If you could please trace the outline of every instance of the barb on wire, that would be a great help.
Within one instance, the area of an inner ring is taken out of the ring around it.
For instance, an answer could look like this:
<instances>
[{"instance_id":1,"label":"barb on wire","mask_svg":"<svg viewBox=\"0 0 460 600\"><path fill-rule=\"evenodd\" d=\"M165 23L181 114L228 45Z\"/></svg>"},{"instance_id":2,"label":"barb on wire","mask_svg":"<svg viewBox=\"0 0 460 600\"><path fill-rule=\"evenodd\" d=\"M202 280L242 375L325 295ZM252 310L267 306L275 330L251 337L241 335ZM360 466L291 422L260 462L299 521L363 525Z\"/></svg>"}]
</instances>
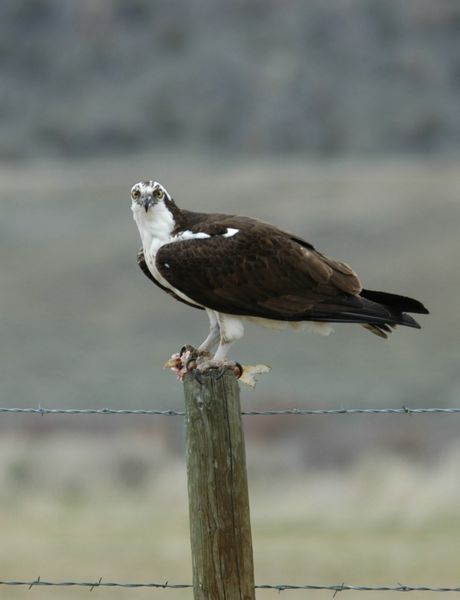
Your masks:
<instances>
[{"instance_id":1,"label":"barb on wire","mask_svg":"<svg viewBox=\"0 0 460 600\"><path fill-rule=\"evenodd\" d=\"M308 409L296 408L280 410L262 410L242 411L241 415L248 416L270 416L291 415L295 416L322 415L397 414L407 415L426 414L460 414L460 408L445 408L439 407L423 408L411 408L404 406L400 408L352 408L322 409ZM61 408L44 408L40 406L37 408L18 408L0 407L0 413L11 414L37 414L42 416L59 414L70 415L88 415L92 414L101 415L145 415L168 416L184 416L186 412L177 410L135 409L119 409L103 408L97 409L85 408L79 409L71 408L67 409Z\"/></svg>"},{"instance_id":2,"label":"barb on wire","mask_svg":"<svg viewBox=\"0 0 460 600\"><path fill-rule=\"evenodd\" d=\"M0 407L0 413L13 414L37 414L42 416L47 415L65 414L68 415L88 415L92 414L103 415L149 415L172 416L185 416L185 411L165 410L143 409L112 409L108 408L94 409L90 409L86 408L82 409L44 408L40 406L37 408L14 408Z\"/></svg>"},{"instance_id":3,"label":"barb on wire","mask_svg":"<svg viewBox=\"0 0 460 600\"><path fill-rule=\"evenodd\" d=\"M290 415L297 415L301 416L310 415L338 415L345 414L349 415L368 414L448 414L460 414L460 408L443 408L439 407L429 408L411 408L404 406L400 408L353 408L347 409L343 408L335 409L300 409L296 408L283 410L261 411L242 411L242 414L248 416L267 416Z\"/></svg>"},{"instance_id":4,"label":"barb on wire","mask_svg":"<svg viewBox=\"0 0 460 600\"><path fill-rule=\"evenodd\" d=\"M261 584L255 585L255 589L263 589L274 590L280 592L296 590L324 590L334 592L334 597L338 592L349 591L373 591L396 592L455 592L460 593L460 587L445 587L413 586L401 584L381 586L349 585L343 583L334 585L294 584ZM96 588L102 587L121 588L151 588L174 589L191 589L194 585L180 583L172 584L167 581L163 583L147 582L143 583L139 582L117 582L103 581L102 576L96 582L78 581L53 581L43 580L39 577L31 581L0 581L0 585L9 586L26 586L30 589L37 586L56 587L85 587L92 591Z\"/></svg>"},{"instance_id":5,"label":"barb on wire","mask_svg":"<svg viewBox=\"0 0 460 600\"><path fill-rule=\"evenodd\" d=\"M424 591L429 592L460 592L460 587L440 587L418 586L412 586L404 585L399 583L393 586L388 585L386 586L349 585L342 583L333 585L311 585L313 584L299 585L282 584L274 585L256 585L255 588L262 589L273 589L279 592L291 590L326 590L334 592L334 598L337 593L345 591L374 591L397 592L420 592Z\"/></svg>"},{"instance_id":6,"label":"barb on wire","mask_svg":"<svg viewBox=\"0 0 460 600\"><path fill-rule=\"evenodd\" d=\"M38 578L32 581L18 581L14 580L6 581L0 581L0 585L9 586L28 586L29 590L33 587L41 586L50 587L82 587L89 588L89 591L93 591L95 588L104 587L135 588L162 588L181 589L192 588L193 584L169 584L168 581L161 583L148 582L144 583L114 582L105 582L101 576L97 581L90 582L86 581L54 581L42 580L40 576Z\"/></svg>"}]
</instances>

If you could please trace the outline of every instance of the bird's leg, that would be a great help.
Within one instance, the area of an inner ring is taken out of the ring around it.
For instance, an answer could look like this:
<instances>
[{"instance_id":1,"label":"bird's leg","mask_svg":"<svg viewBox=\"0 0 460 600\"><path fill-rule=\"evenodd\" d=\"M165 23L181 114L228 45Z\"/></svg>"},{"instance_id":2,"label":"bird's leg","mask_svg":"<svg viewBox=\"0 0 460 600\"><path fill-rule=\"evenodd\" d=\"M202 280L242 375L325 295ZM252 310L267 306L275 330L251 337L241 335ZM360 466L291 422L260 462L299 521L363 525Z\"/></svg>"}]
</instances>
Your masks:
<instances>
[{"instance_id":1,"label":"bird's leg","mask_svg":"<svg viewBox=\"0 0 460 600\"><path fill-rule=\"evenodd\" d=\"M262 365L247 365L243 367L240 363L226 360L228 352L233 343L244 335L244 328L241 319L225 314L218 313L207 309L210 322L210 331L203 343L196 349L189 345L184 346L180 353L173 355L165 365L173 370L182 381L188 372L193 372L196 378L200 383L202 374L210 369L219 369L219 375L223 375L227 369L231 370L240 381L253 388L256 383L255 375L269 372L269 367ZM212 357L212 351L218 343L217 350Z\"/></svg>"},{"instance_id":2,"label":"bird's leg","mask_svg":"<svg viewBox=\"0 0 460 600\"><path fill-rule=\"evenodd\" d=\"M216 313L220 331L220 339L218 348L211 360L198 361L195 376L199 381L201 377L201 373L209 369L219 369L219 374L223 375L227 369L231 370L240 381L251 387L255 387L256 383L256 376L260 374L268 373L270 368L265 365L248 365L242 366L240 363L226 360L228 351L235 341L243 337L244 329L242 320L236 317L226 314Z\"/></svg>"},{"instance_id":3,"label":"bird's leg","mask_svg":"<svg viewBox=\"0 0 460 600\"><path fill-rule=\"evenodd\" d=\"M215 362L223 362L226 358L227 355L230 348L234 343L234 341L226 342L221 340L217 349L212 359Z\"/></svg>"},{"instance_id":4,"label":"bird's leg","mask_svg":"<svg viewBox=\"0 0 460 600\"><path fill-rule=\"evenodd\" d=\"M217 350L212 358L204 357L204 360L198 360L194 366L201 372L211 369L219 368L223 372L228 368L234 371L237 376L241 376L243 369L240 364L233 361L226 361L228 351L235 341L244 336L244 328L241 319L228 315L220 313L214 313L219 333L219 344ZM212 328L212 325L211 316L210 318ZM212 330L209 337L211 336Z\"/></svg>"},{"instance_id":5,"label":"bird's leg","mask_svg":"<svg viewBox=\"0 0 460 600\"><path fill-rule=\"evenodd\" d=\"M244 328L242 320L236 317L227 314L217 313L217 318L220 330L220 338L218 347L212 359L213 362L218 363L222 363L225 361L228 351L235 341L242 338L244 334Z\"/></svg>"},{"instance_id":6,"label":"bird's leg","mask_svg":"<svg viewBox=\"0 0 460 600\"><path fill-rule=\"evenodd\" d=\"M220 328L218 320L217 313L209 309L206 309L210 323L210 329L209 333L207 337L198 348L198 353L211 353L214 348L216 347L219 342L220 338Z\"/></svg>"},{"instance_id":7,"label":"bird's leg","mask_svg":"<svg viewBox=\"0 0 460 600\"><path fill-rule=\"evenodd\" d=\"M196 350L194 347L188 345L183 347L183 351L180 352L180 357L187 371L194 370L197 366L199 360L208 360L211 358L211 354L219 342L220 336L220 328L216 312L206 308L210 324L210 330L208 336L200 345Z\"/></svg>"}]
</instances>

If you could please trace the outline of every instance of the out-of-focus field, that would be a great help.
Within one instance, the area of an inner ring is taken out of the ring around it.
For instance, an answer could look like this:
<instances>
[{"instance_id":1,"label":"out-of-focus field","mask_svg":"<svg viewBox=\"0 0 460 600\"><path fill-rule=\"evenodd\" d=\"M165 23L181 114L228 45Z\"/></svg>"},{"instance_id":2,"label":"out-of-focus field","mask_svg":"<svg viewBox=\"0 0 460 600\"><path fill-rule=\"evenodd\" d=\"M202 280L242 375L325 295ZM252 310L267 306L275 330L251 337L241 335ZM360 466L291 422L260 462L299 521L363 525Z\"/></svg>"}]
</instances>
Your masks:
<instances>
[{"instance_id":1,"label":"out-of-focus field","mask_svg":"<svg viewBox=\"0 0 460 600\"><path fill-rule=\"evenodd\" d=\"M305 237L323 252L351 263L368 287L420 298L433 313L421 319L423 331L397 330L387 343L356 326L339 326L330 338L286 332L276 333L248 327L247 336L235 346L234 357L244 363L265 362L274 370L260 381L255 392L243 391L244 408L395 406L458 406L460 394L458 299L460 295L459 273L460 171L458 163L393 161L318 163L297 160L226 162L225 158L154 156L91 162L14 164L0 168L1 207L0 218L1 291L0 302L0 404L4 406L182 408L181 385L160 365L185 342L198 343L207 333L206 317L162 295L137 269L135 257L140 241L129 211L129 188L139 179L156 178L166 185L181 206L191 209L240 213L262 217ZM402 417L251 417L245 418L257 583L458 585L460 546L459 416ZM87 417L0 416L0 579L94 580L190 582L191 576L181 418ZM1 598L80 598L86 589L0 588ZM92 593L112 598L163 597L171 599L191 598L191 592L100 589ZM284 592L291 598L304 598L307 592ZM258 592L260 598L271 598L276 592ZM310 598L330 593L308 592Z\"/></svg>"},{"instance_id":2,"label":"out-of-focus field","mask_svg":"<svg viewBox=\"0 0 460 600\"><path fill-rule=\"evenodd\" d=\"M0 441L1 579L37 578L53 580L93 580L143 582L191 582L185 470L181 459L170 456L154 436L141 435L83 436L69 433L32 440L20 436L4 435ZM367 455L350 467L294 472L286 459L274 458L274 469L261 468L259 450L248 440L248 455L256 577L258 583L367 584L458 585L460 547L459 474L460 447L453 447L437 465L423 466L395 456ZM87 591L80 589L2 588L1 598L20 599L32 593L34 598L81 598ZM148 595L173 599L192 598L191 591L100 589L92 593L105 598L142 598ZM306 592L284 592L293 598L305 598ZM308 598L325 597L326 592L308 592ZM275 592L259 591L258 598L271 598ZM371 593L359 593L359 598L372 598Z\"/></svg>"},{"instance_id":3,"label":"out-of-focus field","mask_svg":"<svg viewBox=\"0 0 460 600\"><path fill-rule=\"evenodd\" d=\"M4 166L0 171L2 206L0 214L1 295L0 316L0 363L0 390L7 403L25 405L103 405L172 406L179 404L180 387L160 365L185 342L199 343L207 333L207 315L173 301L150 283L135 265L139 236L130 214L129 189L134 182L151 177L163 181L180 206L194 210L236 212L266 219L305 237L323 252L352 264L366 287L413 296L423 301L432 311L431 317L421 317L424 331L398 330L389 343L376 338L358 326L338 325L332 338L287 332L275 333L249 326L245 339L235 347L234 356L242 362L263 362L274 366L273 375L261 382L250 403L287 400L335 404L392 403L398 405L415 401L423 404L456 402L460 391L458 325L460 222L460 172L457 163L415 162L361 162L315 163L299 160L235 161L158 155L135 159Z\"/></svg>"}]
</instances>

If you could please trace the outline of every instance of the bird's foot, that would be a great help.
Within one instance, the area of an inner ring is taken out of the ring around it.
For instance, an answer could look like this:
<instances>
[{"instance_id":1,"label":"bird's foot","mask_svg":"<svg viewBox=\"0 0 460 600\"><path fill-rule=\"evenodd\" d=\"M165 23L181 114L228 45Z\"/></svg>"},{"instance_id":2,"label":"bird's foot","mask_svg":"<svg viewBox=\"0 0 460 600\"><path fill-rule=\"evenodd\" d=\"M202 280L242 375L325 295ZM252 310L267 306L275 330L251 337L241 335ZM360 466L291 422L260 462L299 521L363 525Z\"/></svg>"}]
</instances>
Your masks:
<instances>
[{"instance_id":1,"label":"bird's foot","mask_svg":"<svg viewBox=\"0 0 460 600\"><path fill-rule=\"evenodd\" d=\"M217 378L221 378L227 371L231 371L239 381L247 385L252 388L255 388L257 381L256 376L262 374L266 374L272 369L264 364L252 365L242 365L238 362L234 361L215 361L211 359L203 359L198 361L197 365L193 371L196 380L201 384L202 382L202 375L213 370L217 370L218 373Z\"/></svg>"},{"instance_id":2,"label":"bird's foot","mask_svg":"<svg viewBox=\"0 0 460 600\"><path fill-rule=\"evenodd\" d=\"M220 379L227 371L231 371L237 379L240 379L243 373L243 366L239 363L235 361L215 361L208 356L199 357L196 361L189 363L189 367L188 371L193 373L196 380L200 383L202 383L202 375L213 371L217 371L217 379Z\"/></svg>"},{"instance_id":3,"label":"bird's foot","mask_svg":"<svg viewBox=\"0 0 460 600\"><path fill-rule=\"evenodd\" d=\"M172 355L164 365L165 368L170 368L177 376L182 382L184 379L186 374L196 369L199 361L209 359L212 355L208 352L199 350L188 344L181 347L179 352Z\"/></svg>"},{"instance_id":4,"label":"bird's foot","mask_svg":"<svg viewBox=\"0 0 460 600\"><path fill-rule=\"evenodd\" d=\"M271 369L265 365L243 365L234 361L216 361L212 360L212 355L208 352L199 350L190 345L184 345L178 353L173 354L169 360L164 364L165 368L170 368L182 382L188 373L193 373L196 379L200 384L202 381L202 375L209 371L218 370L218 378L222 377L226 371L231 370L239 380L250 387L254 388L256 384L256 375L268 373Z\"/></svg>"}]
</instances>

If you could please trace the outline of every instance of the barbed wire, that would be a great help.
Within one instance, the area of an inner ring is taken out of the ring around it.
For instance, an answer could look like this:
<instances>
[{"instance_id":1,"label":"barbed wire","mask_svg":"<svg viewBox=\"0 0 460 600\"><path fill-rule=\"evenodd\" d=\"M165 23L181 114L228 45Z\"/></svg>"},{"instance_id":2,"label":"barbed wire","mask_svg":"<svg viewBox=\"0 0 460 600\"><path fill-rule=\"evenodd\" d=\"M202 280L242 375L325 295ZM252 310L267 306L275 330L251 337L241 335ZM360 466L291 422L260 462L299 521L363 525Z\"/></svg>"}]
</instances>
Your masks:
<instances>
[{"instance_id":1,"label":"barbed wire","mask_svg":"<svg viewBox=\"0 0 460 600\"><path fill-rule=\"evenodd\" d=\"M149 415L172 416L185 416L185 411L167 410L143 409L112 409L108 408L94 409L90 409L86 408L82 409L44 408L40 406L37 408L12 408L0 407L0 413L36 414L44 416L47 415L65 414L70 415L89 415L93 414L104 415Z\"/></svg>"},{"instance_id":2,"label":"barbed wire","mask_svg":"<svg viewBox=\"0 0 460 600\"><path fill-rule=\"evenodd\" d=\"M403 406L399 408L368 408L306 409L295 408L282 410L248 411L242 411L241 415L250 416L269 416L292 415L296 416L319 415L325 415L394 414L414 415L419 414L460 414L460 408L443 408L439 407L419 408L411 408ZM379 586L353 585L343 583L330 585L298 584L263 584L255 585L255 589L265 589L280 592L292 590L322 590L334 592L334 597L338 592L349 591L421 592L455 592L460 593L460 587L446 587L412 586L403 584ZM53 581L43 580L39 576L37 579L26 581L11 580L7 581L0 581L0 586L24 586L30 589L37 586L56 587L79 587L88 588L90 592L99 587L127 588L193 589L193 584L171 583L141 582L119 582L103 581L102 577L95 581ZM113 409L109 408L93 409L83 409L45 408L40 406L36 408L16 408L0 407L0 413L9 414L32 414L44 416L61 414L66 415L138 415L174 416L185 416L185 411L146 409Z\"/></svg>"},{"instance_id":3,"label":"barbed wire","mask_svg":"<svg viewBox=\"0 0 460 600\"><path fill-rule=\"evenodd\" d=\"M319 415L340 415L344 414L349 415L372 414L402 414L406 415L427 414L460 414L460 408L425 407L413 408L405 406L397 408L351 408L321 409L308 409L296 408L280 410L262 410L242 411L241 414L245 416L275 416L292 415L296 416ZM168 416L185 416L185 411L173 410L139 409L120 409L102 408L98 409L86 408L79 409L71 408L67 409L61 408L45 408L40 406L36 408L31 407L19 408L0 407L0 413L10 414L37 414L42 416L62 414L67 415L88 415L92 414L103 415L145 415Z\"/></svg>"},{"instance_id":4,"label":"barbed wire","mask_svg":"<svg viewBox=\"0 0 460 600\"><path fill-rule=\"evenodd\" d=\"M148 582L144 583L114 582L103 582L102 577L97 581L90 582L86 581L52 581L42 580L40 576L36 579L31 581L0 581L0 585L9 586L28 586L30 589L37 586L62 587L82 587L89 588L92 592L94 588L101 587L137 588L160 588L181 589L192 588L193 584L171 584L167 581L163 583L158 583Z\"/></svg>"},{"instance_id":5,"label":"barbed wire","mask_svg":"<svg viewBox=\"0 0 460 600\"><path fill-rule=\"evenodd\" d=\"M460 593L460 587L445 587L413 586L403 584L380 586L354 585L342 584L325 585L303 584L256 584L254 589L266 589L280 592L296 590L319 590L334 591L334 597L337 593L345 591L380 591L403 592L455 592ZM39 576L37 579L28 581L0 581L0 585L9 586L23 586L31 589L38 586L53 587L82 587L87 588L91 591L98 587L125 588L151 588L174 589L189 589L193 588L193 584L171 583L167 580L163 583L149 582L119 582L103 581L102 576L96 581L53 581L43 580Z\"/></svg>"}]
</instances>

